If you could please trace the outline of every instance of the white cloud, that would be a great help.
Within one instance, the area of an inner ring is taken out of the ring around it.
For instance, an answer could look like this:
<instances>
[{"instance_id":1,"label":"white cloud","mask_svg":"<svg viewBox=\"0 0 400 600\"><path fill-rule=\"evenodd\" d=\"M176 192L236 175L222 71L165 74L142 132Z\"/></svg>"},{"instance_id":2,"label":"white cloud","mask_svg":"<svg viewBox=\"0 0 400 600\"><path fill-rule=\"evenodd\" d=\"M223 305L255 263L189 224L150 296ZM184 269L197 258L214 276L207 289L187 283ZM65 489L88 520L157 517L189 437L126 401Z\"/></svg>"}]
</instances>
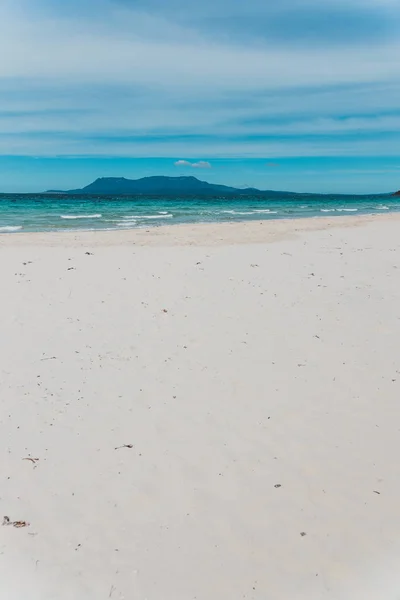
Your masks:
<instances>
[{"instance_id":1,"label":"white cloud","mask_svg":"<svg viewBox=\"0 0 400 600\"><path fill-rule=\"evenodd\" d=\"M211 168L211 164L207 161L200 161L192 164L193 169L194 168L208 169Z\"/></svg>"},{"instance_id":2,"label":"white cloud","mask_svg":"<svg viewBox=\"0 0 400 600\"><path fill-rule=\"evenodd\" d=\"M180 167L189 167L194 168L207 169L211 168L211 164L207 161L200 161L192 163L186 160L179 160L174 163L175 166Z\"/></svg>"},{"instance_id":3,"label":"white cloud","mask_svg":"<svg viewBox=\"0 0 400 600\"><path fill-rule=\"evenodd\" d=\"M175 166L180 167L182 166L187 167L185 166L191 167L192 165L193 164L188 161L184 160L179 160L174 163Z\"/></svg>"}]
</instances>

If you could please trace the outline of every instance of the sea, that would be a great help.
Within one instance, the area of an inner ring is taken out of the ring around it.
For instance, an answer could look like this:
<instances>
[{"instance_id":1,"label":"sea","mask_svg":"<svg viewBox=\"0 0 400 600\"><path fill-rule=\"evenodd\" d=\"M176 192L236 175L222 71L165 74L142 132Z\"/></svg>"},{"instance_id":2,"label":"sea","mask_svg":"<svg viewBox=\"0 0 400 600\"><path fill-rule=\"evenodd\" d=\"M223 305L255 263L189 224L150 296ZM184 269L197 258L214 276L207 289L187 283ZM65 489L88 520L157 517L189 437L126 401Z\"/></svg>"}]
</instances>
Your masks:
<instances>
[{"instance_id":1,"label":"sea","mask_svg":"<svg viewBox=\"0 0 400 600\"><path fill-rule=\"evenodd\" d=\"M17 195L1 194L0 199L0 233L95 230L124 230L128 229L158 227L163 225L182 224L271 220L280 219L331 217L349 215L377 214L389 211L400 212L400 198L389 195L370 196L318 195L297 194L292 197L262 196L169 197L157 196L67 196L55 194Z\"/></svg>"}]
</instances>

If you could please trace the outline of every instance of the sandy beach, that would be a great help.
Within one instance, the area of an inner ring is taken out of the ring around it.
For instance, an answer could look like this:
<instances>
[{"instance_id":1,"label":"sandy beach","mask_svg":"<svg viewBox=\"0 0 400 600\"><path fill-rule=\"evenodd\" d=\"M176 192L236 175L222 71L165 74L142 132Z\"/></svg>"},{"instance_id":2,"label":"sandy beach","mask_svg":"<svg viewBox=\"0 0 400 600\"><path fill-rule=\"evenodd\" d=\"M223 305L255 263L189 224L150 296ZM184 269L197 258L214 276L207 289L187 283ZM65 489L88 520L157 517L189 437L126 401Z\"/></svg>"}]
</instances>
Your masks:
<instances>
[{"instance_id":1,"label":"sandy beach","mask_svg":"<svg viewBox=\"0 0 400 600\"><path fill-rule=\"evenodd\" d=\"M0 294L0 436L2 443L0 518L8 517L0 528L0 597L9 600L366 600L398 598L400 587L400 261L400 217L395 215L167 227L119 232L17 234L0 236L1 289Z\"/></svg>"}]
</instances>

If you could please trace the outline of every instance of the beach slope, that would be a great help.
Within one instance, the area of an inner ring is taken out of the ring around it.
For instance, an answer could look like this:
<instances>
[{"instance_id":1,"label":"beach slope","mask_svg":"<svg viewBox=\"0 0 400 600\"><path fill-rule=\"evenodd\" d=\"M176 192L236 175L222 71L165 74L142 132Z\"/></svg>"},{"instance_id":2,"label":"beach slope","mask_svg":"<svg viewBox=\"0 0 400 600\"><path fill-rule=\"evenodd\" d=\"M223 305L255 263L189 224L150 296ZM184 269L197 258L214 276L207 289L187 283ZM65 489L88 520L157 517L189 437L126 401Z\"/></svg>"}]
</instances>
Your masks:
<instances>
[{"instance_id":1,"label":"beach slope","mask_svg":"<svg viewBox=\"0 0 400 600\"><path fill-rule=\"evenodd\" d=\"M12 600L222 600L313 600L396 599L400 583L400 403L400 219L390 217L208 225L103 233L9 235L0 237L1 290L0 295L0 436L2 443L0 514L9 518L0 529L0 596Z\"/></svg>"}]
</instances>

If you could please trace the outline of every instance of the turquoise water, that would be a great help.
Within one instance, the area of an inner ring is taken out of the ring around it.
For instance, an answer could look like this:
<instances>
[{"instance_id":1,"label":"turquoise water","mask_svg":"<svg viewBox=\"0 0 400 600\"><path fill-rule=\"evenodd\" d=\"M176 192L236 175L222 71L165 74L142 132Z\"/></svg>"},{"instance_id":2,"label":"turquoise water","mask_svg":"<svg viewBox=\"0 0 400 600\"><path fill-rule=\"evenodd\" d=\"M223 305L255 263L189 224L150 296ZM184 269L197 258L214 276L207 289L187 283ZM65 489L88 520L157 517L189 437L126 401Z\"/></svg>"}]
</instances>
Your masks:
<instances>
[{"instance_id":1,"label":"turquoise water","mask_svg":"<svg viewBox=\"0 0 400 600\"><path fill-rule=\"evenodd\" d=\"M284 198L270 197L250 197L242 196L232 197L194 198L136 197L69 197L53 195L0 195L0 233L69 230L106 230L110 229L123 230L131 228L202 222L267 220L278 219L382 213L389 211L400 212L400 198L389 196L355 196L299 195Z\"/></svg>"}]
</instances>

